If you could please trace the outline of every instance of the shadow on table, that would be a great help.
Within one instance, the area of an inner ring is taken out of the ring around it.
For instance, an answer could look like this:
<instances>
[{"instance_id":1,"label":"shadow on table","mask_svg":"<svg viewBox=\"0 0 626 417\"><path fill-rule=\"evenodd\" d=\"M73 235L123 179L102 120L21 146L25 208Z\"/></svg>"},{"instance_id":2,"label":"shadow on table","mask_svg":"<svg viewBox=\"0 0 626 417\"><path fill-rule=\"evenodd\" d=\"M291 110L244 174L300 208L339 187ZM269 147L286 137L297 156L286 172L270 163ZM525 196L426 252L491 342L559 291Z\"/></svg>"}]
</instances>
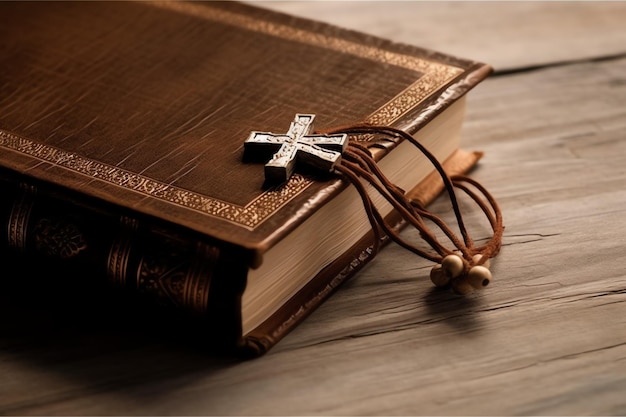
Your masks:
<instances>
[{"instance_id":1,"label":"shadow on table","mask_svg":"<svg viewBox=\"0 0 626 417\"><path fill-rule=\"evenodd\" d=\"M470 332L475 333L480 331L483 327L479 316L475 313L481 303L480 294L474 294L463 296L452 294L450 290L435 287L431 287L425 294L423 298L423 302L429 315L432 319L455 328L461 334Z\"/></svg>"},{"instance_id":2,"label":"shadow on table","mask_svg":"<svg viewBox=\"0 0 626 417\"><path fill-rule=\"evenodd\" d=\"M56 277L32 277L29 272L4 271L0 296L0 353L3 361L13 361L26 365L24 369L35 369L46 374L57 372L63 378L78 379L79 384L101 384L118 387L139 384L161 378L167 379L197 373L199 378L242 361L232 353L212 349L208 331L199 320L188 320L123 297L114 290L105 288L83 287L78 283L60 288L61 279Z\"/></svg>"}]
</instances>

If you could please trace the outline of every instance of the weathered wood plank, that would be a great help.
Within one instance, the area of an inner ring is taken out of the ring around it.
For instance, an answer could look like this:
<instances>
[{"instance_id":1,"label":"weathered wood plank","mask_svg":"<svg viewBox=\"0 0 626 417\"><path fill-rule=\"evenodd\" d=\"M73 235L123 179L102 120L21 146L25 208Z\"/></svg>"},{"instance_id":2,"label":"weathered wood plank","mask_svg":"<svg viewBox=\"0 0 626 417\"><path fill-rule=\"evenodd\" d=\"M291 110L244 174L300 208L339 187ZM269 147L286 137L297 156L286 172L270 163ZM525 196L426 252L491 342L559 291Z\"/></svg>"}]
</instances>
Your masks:
<instances>
[{"instance_id":1,"label":"weathered wood plank","mask_svg":"<svg viewBox=\"0 0 626 417\"><path fill-rule=\"evenodd\" d=\"M620 2L443 2L421 1L251 1L263 7L328 22L402 42L419 45L436 50L489 63L499 71L558 62L593 58L626 53L626 3Z\"/></svg>"}]
</instances>

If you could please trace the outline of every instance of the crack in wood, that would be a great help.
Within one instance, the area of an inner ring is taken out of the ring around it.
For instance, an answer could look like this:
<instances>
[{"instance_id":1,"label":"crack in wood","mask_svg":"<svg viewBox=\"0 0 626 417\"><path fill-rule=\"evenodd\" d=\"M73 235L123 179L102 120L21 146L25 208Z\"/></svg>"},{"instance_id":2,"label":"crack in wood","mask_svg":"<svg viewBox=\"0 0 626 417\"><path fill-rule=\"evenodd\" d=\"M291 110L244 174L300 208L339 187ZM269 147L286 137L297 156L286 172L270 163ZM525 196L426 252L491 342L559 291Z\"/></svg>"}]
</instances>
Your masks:
<instances>
[{"instance_id":1,"label":"crack in wood","mask_svg":"<svg viewBox=\"0 0 626 417\"><path fill-rule=\"evenodd\" d=\"M626 58L626 52L612 54L596 57L556 61L543 64L521 66L507 69L495 70L492 77L500 77L519 74L525 74L536 71L540 71L546 69L557 68L561 67L578 65L588 63L590 64L595 63L617 61Z\"/></svg>"}]
</instances>

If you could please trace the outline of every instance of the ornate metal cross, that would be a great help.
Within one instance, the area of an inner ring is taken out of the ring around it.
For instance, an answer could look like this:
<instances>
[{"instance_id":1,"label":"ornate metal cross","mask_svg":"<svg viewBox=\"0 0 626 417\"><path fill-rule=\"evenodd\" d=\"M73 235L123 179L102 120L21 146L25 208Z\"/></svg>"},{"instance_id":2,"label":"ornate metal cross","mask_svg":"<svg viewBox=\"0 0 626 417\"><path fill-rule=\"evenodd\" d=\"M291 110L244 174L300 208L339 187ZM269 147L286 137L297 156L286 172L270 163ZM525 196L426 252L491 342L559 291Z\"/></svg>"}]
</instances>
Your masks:
<instances>
[{"instance_id":1,"label":"ornate metal cross","mask_svg":"<svg viewBox=\"0 0 626 417\"><path fill-rule=\"evenodd\" d=\"M244 153L259 156L265 156L265 161L270 154L272 158L265 164L265 173L266 181L276 183L286 182L292 175L297 161L329 173L341 159L342 152L346 149L348 142L346 134L328 135L314 135L310 134L315 116L311 114L296 114L295 118L286 134L279 135L266 132L252 132L244 144Z\"/></svg>"}]
</instances>

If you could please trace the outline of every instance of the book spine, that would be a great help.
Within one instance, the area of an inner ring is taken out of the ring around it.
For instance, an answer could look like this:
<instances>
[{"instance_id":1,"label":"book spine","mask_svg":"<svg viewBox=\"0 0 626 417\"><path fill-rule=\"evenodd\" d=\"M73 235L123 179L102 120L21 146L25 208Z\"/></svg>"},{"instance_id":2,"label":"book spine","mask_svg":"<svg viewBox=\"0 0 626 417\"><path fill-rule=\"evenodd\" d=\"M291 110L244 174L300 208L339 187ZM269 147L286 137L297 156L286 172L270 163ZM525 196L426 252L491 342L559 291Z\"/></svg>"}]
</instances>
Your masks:
<instances>
[{"instance_id":1,"label":"book spine","mask_svg":"<svg viewBox=\"0 0 626 417\"><path fill-rule=\"evenodd\" d=\"M199 318L205 327L202 331L214 339L213 343L225 346L237 344L241 336L240 298L245 286L247 268L243 251L204 240L120 211L63 195L26 179L9 175L0 175L0 190L5 196L0 204L0 213L4 234L0 242L5 263L14 263L19 271L20 264L35 263L48 280L51 275L60 275L66 279L65 287L61 282L59 288L65 288L76 280L91 281L94 291L100 285L114 286L122 294L138 298L150 305L159 306L159 310L172 310L190 317ZM76 294L82 297L90 294Z\"/></svg>"}]
</instances>

